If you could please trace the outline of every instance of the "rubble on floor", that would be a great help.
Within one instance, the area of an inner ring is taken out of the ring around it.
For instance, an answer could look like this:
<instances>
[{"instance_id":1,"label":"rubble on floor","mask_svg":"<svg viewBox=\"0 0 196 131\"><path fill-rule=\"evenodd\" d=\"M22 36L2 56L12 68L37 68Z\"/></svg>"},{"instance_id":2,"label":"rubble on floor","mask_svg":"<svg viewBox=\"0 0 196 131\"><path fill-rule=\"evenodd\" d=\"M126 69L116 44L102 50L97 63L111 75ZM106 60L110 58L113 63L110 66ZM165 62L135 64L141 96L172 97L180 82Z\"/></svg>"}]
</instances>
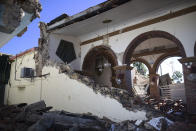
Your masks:
<instances>
[{"instance_id":1,"label":"rubble on floor","mask_svg":"<svg viewBox=\"0 0 196 131\"><path fill-rule=\"evenodd\" d=\"M188 115L186 110L186 106L183 102L182 100L178 100L164 99L157 100L149 98L145 98L145 100L144 100L146 105L148 105L155 110L159 111L170 119L174 121L183 121L181 122L186 121L184 120L188 118L184 117Z\"/></svg>"},{"instance_id":2,"label":"rubble on floor","mask_svg":"<svg viewBox=\"0 0 196 131\"><path fill-rule=\"evenodd\" d=\"M162 131L173 131L172 128L176 129L180 129L180 127L187 129L185 130L192 129L196 129L196 125L192 124L188 124L180 122L174 122L165 117L164 117L157 113L153 111L147 113L147 120L143 121L144 120L131 121L127 120L119 123L114 122L105 117L101 118L96 117L89 113L85 114L70 113L65 111L50 111L53 107L47 107L44 101L41 101L36 103L28 105L23 103L16 105L7 105L0 107L0 131L145 131L152 130L157 131L155 130ZM158 114L156 118L156 114ZM180 125L178 126L175 125Z\"/></svg>"}]
</instances>

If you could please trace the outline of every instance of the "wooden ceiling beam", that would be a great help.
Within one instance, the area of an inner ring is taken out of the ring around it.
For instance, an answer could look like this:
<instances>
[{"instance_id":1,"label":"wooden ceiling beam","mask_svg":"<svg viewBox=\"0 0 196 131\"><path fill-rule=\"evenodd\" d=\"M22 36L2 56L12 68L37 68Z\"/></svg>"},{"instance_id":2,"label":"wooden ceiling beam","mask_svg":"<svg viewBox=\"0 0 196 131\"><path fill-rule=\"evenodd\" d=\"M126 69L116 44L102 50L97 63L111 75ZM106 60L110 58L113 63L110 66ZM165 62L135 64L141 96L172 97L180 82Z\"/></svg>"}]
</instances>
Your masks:
<instances>
[{"instance_id":1,"label":"wooden ceiling beam","mask_svg":"<svg viewBox=\"0 0 196 131\"><path fill-rule=\"evenodd\" d=\"M134 54L133 53L133 57L139 57L152 55L164 53L171 53L181 51L179 49L175 47L176 48L167 48L156 50L158 49L154 50L153 50L145 52Z\"/></svg>"}]
</instances>

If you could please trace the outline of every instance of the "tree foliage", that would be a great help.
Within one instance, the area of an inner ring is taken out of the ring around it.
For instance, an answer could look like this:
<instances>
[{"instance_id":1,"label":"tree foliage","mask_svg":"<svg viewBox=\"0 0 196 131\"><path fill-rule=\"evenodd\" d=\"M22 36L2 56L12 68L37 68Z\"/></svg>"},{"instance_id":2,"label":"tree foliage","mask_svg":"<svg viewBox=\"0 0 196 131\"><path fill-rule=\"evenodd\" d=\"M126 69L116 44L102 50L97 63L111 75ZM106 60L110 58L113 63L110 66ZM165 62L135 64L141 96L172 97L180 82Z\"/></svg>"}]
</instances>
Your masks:
<instances>
[{"instance_id":1,"label":"tree foliage","mask_svg":"<svg viewBox=\"0 0 196 131\"><path fill-rule=\"evenodd\" d=\"M143 63L139 62L134 62L133 65L133 67L136 67L138 72L143 75L146 75L147 71L147 69Z\"/></svg>"},{"instance_id":2,"label":"tree foliage","mask_svg":"<svg viewBox=\"0 0 196 131\"><path fill-rule=\"evenodd\" d=\"M182 78L183 74L179 71L175 71L172 76L172 79L178 82L181 82L182 80Z\"/></svg>"}]
</instances>

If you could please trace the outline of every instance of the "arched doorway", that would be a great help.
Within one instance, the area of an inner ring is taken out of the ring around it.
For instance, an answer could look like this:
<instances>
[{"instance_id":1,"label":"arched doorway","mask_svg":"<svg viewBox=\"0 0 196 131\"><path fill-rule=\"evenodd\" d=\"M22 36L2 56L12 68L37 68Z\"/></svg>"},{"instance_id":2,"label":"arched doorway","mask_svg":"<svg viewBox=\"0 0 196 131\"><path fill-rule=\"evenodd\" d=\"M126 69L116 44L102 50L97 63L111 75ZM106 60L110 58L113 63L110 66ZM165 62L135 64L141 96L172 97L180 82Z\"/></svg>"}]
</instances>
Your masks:
<instances>
[{"instance_id":1,"label":"arched doorway","mask_svg":"<svg viewBox=\"0 0 196 131\"><path fill-rule=\"evenodd\" d=\"M177 54L184 58L186 57L186 54L184 48L182 44L176 37L172 35L167 32L163 31L148 31L150 32L146 32L136 37L128 46L124 54L123 59L123 63L129 65L130 65L131 60L140 58L145 59L152 69L149 76L150 80L150 91L151 97L159 98L160 96L159 90L158 88L159 80L159 76L157 73L157 66L159 63L163 58L159 58L162 56Z\"/></svg>"},{"instance_id":2,"label":"arched doorway","mask_svg":"<svg viewBox=\"0 0 196 131\"><path fill-rule=\"evenodd\" d=\"M164 98L176 100L183 100L184 103L186 103L185 90L184 81L184 77L183 69L182 65L178 60L182 58L183 57L177 56L168 56L161 60L157 67L157 72L159 75L160 76L159 81L159 87L161 92L161 96Z\"/></svg>"},{"instance_id":3,"label":"arched doorway","mask_svg":"<svg viewBox=\"0 0 196 131\"><path fill-rule=\"evenodd\" d=\"M112 67L114 67L118 65L118 63L117 58L115 54L109 47L105 46L97 46L93 48L87 53L87 54L84 59L82 68L83 72L84 72L90 77L97 83L101 86L106 86L111 87L111 86L115 87L116 84L115 79L115 72Z\"/></svg>"},{"instance_id":4,"label":"arched doorway","mask_svg":"<svg viewBox=\"0 0 196 131\"><path fill-rule=\"evenodd\" d=\"M169 58L174 57L180 57L181 58L182 57L180 53L179 52L175 52L175 53L164 54L159 57L158 58L153 65L153 69L151 69L157 72L155 73L157 73L160 66L162 62Z\"/></svg>"}]
</instances>

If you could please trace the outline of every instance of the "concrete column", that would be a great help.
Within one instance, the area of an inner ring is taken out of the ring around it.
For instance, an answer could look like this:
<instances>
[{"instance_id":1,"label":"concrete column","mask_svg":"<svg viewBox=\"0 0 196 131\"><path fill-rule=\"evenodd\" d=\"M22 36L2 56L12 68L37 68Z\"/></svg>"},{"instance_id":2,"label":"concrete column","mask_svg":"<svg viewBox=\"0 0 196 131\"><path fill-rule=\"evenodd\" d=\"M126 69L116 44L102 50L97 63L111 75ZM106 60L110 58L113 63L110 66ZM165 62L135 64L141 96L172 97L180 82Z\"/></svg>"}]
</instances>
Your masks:
<instances>
[{"instance_id":1,"label":"concrete column","mask_svg":"<svg viewBox=\"0 0 196 131\"><path fill-rule=\"evenodd\" d=\"M149 75L150 77L150 81L149 79L150 85L150 96L151 98L160 99L160 91L158 86L159 84L159 75L157 74L151 74Z\"/></svg>"},{"instance_id":2,"label":"concrete column","mask_svg":"<svg viewBox=\"0 0 196 131\"><path fill-rule=\"evenodd\" d=\"M132 89L132 85L131 70L134 68L126 65L122 65L124 66L117 66L113 68L116 72L118 78L119 75L121 77L116 79L120 79L121 80L121 84L119 85L121 89L122 88L127 90L132 94L133 94Z\"/></svg>"},{"instance_id":3,"label":"concrete column","mask_svg":"<svg viewBox=\"0 0 196 131\"><path fill-rule=\"evenodd\" d=\"M190 58L185 58L178 60L183 64L184 78L185 92L187 104L187 109L188 113L192 114L196 114L196 57L188 57Z\"/></svg>"}]
</instances>

